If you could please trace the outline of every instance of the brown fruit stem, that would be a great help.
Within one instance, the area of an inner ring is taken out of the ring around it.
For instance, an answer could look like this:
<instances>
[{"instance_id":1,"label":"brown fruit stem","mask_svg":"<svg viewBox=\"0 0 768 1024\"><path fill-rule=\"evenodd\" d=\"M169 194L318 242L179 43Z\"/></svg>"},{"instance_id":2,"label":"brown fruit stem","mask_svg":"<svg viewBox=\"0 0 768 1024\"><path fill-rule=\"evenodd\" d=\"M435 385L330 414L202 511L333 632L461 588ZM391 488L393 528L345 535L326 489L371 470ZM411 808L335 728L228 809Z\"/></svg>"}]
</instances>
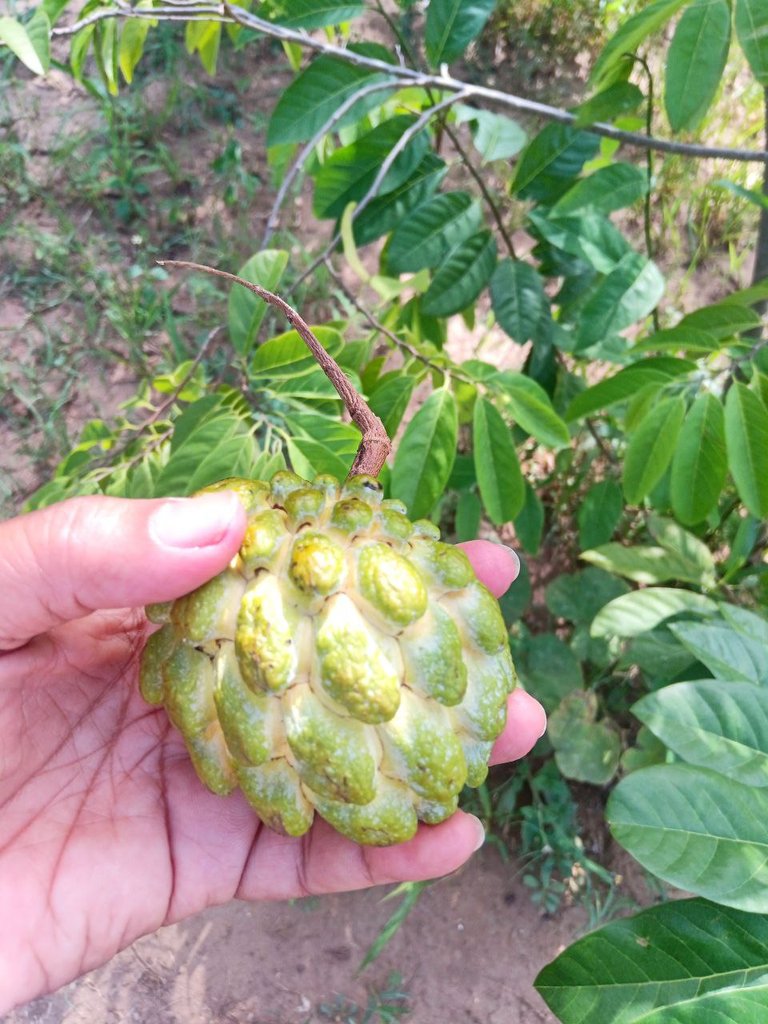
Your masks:
<instances>
[{"instance_id":1,"label":"brown fruit stem","mask_svg":"<svg viewBox=\"0 0 768 1024\"><path fill-rule=\"evenodd\" d=\"M352 385L341 368L327 352L301 316L278 295L233 274L194 262L173 260L157 260L158 265L196 270L220 277L243 286L271 305L280 310L305 343L341 398L354 424L360 429L362 437L348 476L365 475L378 476L391 450L391 443L383 424Z\"/></svg>"}]
</instances>

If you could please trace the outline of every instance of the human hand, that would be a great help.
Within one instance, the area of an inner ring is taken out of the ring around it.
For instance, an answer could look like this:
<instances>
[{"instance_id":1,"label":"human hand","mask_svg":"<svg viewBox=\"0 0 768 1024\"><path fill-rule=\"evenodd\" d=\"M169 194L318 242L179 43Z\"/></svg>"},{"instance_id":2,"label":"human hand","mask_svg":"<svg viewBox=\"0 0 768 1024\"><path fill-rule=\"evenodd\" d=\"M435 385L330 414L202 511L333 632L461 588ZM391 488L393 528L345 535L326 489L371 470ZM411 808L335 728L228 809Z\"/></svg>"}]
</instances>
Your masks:
<instances>
[{"instance_id":1,"label":"human hand","mask_svg":"<svg viewBox=\"0 0 768 1024\"><path fill-rule=\"evenodd\" d=\"M246 519L237 497L224 491L190 499L131 501L101 497L80 498L0 524L0 915L0 1012L59 986L105 961L141 935L232 898L275 900L443 875L458 868L482 842L482 825L461 811L438 826L422 826L412 841L389 848L360 848L319 820L300 840L280 836L262 826L240 792L223 799L208 792L197 779L180 736L170 725L163 709L150 708L137 693L138 659L149 629L140 606L170 599L190 591L223 569L238 549ZM519 689L511 696L507 728L494 747L494 762L511 760L525 755L545 728L541 705ZM517 575L517 560L504 548L477 540L464 546L480 578L499 596Z\"/></svg>"}]
</instances>

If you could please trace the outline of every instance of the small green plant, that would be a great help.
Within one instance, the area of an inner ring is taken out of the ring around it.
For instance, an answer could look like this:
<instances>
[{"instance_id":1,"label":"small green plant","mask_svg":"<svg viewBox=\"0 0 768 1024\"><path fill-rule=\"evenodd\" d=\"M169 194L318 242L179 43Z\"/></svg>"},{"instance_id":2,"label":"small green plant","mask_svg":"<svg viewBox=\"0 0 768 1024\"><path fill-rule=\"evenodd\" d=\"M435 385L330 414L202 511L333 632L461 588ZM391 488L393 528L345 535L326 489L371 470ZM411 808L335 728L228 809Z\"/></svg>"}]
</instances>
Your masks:
<instances>
[{"instance_id":1,"label":"small green plant","mask_svg":"<svg viewBox=\"0 0 768 1024\"><path fill-rule=\"evenodd\" d=\"M323 1002L318 1005L314 1015L306 1024L316 1021L337 1024L394 1024L410 1015L410 997L404 988L402 976L397 972L391 971L381 989L369 989L368 999L364 1007L341 995L336 995L332 1002Z\"/></svg>"}]
</instances>

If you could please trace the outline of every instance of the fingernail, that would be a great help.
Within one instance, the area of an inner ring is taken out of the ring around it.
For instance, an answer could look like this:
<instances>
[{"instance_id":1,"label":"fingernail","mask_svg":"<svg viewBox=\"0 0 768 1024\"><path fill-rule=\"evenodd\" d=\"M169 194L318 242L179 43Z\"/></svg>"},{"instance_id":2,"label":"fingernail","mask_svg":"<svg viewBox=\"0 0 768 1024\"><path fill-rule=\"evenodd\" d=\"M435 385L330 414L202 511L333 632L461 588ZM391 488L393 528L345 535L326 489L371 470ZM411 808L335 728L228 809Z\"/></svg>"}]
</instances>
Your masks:
<instances>
[{"instance_id":1,"label":"fingernail","mask_svg":"<svg viewBox=\"0 0 768 1024\"><path fill-rule=\"evenodd\" d=\"M472 820L473 826L477 834L473 851L474 852L481 848L485 842L486 838L486 832L483 823L475 815L468 814L467 816Z\"/></svg>"},{"instance_id":2,"label":"fingernail","mask_svg":"<svg viewBox=\"0 0 768 1024\"><path fill-rule=\"evenodd\" d=\"M192 498L170 499L151 515L149 526L150 535L155 542L165 547L181 549L203 548L217 545L223 540L231 526L239 506L238 498L232 492L216 492Z\"/></svg>"},{"instance_id":3,"label":"fingernail","mask_svg":"<svg viewBox=\"0 0 768 1024\"><path fill-rule=\"evenodd\" d=\"M503 545L511 557L516 566L515 573L515 579L519 574L521 565L521 561L519 556L515 550L507 545Z\"/></svg>"}]
</instances>

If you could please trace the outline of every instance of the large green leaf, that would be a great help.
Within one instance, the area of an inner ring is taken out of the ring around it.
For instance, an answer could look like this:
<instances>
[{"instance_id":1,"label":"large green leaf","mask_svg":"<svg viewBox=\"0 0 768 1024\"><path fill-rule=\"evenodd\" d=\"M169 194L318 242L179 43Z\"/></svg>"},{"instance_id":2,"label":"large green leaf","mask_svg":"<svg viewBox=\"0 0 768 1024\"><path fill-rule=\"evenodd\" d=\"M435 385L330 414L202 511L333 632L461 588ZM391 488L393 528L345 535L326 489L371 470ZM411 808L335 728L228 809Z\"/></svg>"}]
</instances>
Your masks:
<instances>
[{"instance_id":1,"label":"large green leaf","mask_svg":"<svg viewBox=\"0 0 768 1024\"><path fill-rule=\"evenodd\" d=\"M516 655L516 663L525 686L540 700L548 712L553 711L568 693L583 687L583 676L580 663L566 643L551 633L543 633L529 637L520 651Z\"/></svg>"},{"instance_id":2,"label":"large green leaf","mask_svg":"<svg viewBox=\"0 0 768 1024\"><path fill-rule=\"evenodd\" d=\"M510 430L492 403L483 397L478 397L475 403L473 418L473 452L476 475L480 492L486 510L494 525L500 525L513 519L523 507L525 495L523 479Z\"/></svg>"},{"instance_id":3,"label":"large green leaf","mask_svg":"<svg viewBox=\"0 0 768 1024\"><path fill-rule=\"evenodd\" d=\"M273 111L267 131L268 146L309 140L334 114L337 109L363 86L386 80L386 75L333 57L321 56L300 73L281 95ZM356 122L364 113L381 104L387 94L382 90L362 97L336 125L337 129ZM392 55L379 44L366 43L349 47L353 51L387 62L392 62Z\"/></svg>"},{"instance_id":4,"label":"large green leaf","mask_svg":"<svg viewBox=\"0 0 768 1024\"><path fill-rule=\"evenodd\" d=\"M612 779L618 767L621 749L618 731L609 721L595 722L598 704L595 692L587 690L575 690L566 696L549 717L548 735L555 750L555 760L560 771L567 778L596 785L605 785Z\"/></svg>"},{"instance_id":5,"label":"large green leaf","mask_svg":"<svg viewBox=\"0 0 768 1024\"><path fill-rule=\"evenodd\" d=\"M267 340L257 348L250 369L252 378L262 378L269 383L313 373L319 369L316 361L303 340L294 329ZM313 327L313 332L327 353L335 358L343 347L343 338L337 330L329 327Z\"/></svg>"},{"instance_id":6,"label":"large green leaf","mask_svg":"<svg viewBox=\"0 0 768 1024\"><path fill-rule=\"evenodd\" d=\"M691 764L709 768L749 786L768 787L768 689L749 683L702 680L674 684L644 697L632 707L632 712L681 759Z\"/></svg>"},{"instance_id":7,"label":"large green leaf","mask_svg":"<svg viewBox=\"0 0 768 1024\"><path fill-rule=\"evenodd\" d=\"M654 309L663 295L665 286L664 277L654 263L637 253L631 252L625 255L614 268L599 284L579 312L579 323L576 339L576 350L582 350L600 342L642 319Z\"/></svg>"},{"instance_id":8,"label":"large green leaf","mask_svg":"<svg viewBox=\"0 0 768 1024\"><path fill-rule=\"evenodd\" d=\"M217 413L200 419L178 443L176 435L168 461L161 471L155 485L154 496L179 495L190 494L209 484L226 477L246 475L257 453L253 439L251 426L242 418L231 412L222 409Z\"/></svg>"},{"instance_id":9,"label":"large green leaf","mask_svg":"<svg viewBox=\"0 0 768 1024\"><path fill-rule=\"evenodd\" d=\"M255 342L257 333L267 310L267 304L260 297L239 285L233 284L228 296L228 323L230 340L237 353L248 356ZM257 284L269 291L274 291L281 279L288 262L288 253L283 250L262 250L251 257L238 271L238 275L253 284Z\"/></svg>"},{"instance_id":10,"label":"large green leaf","mask_svg":"<svg viewBox=\"0 0 768 1024\"><path fill-rule=\"evenodd\" d=\"M678 326L656 332L637 342L633 346L633 352L657 352L661 351L707 353L716 351L722 347L720 340L713 334L701 329L682 326Z\"/></svg>"},{"instance_id":11,"label":"large green leaf","mask_svg":"<svg viewBox=\"0 0 768 1024\"><path fill-rule=\"evenodd\" d=\"M421 310L426 316L445 317L461 312L472 304L489 281L496 263L496 243L491 231L484 229L454 247L437 269L428 288L421 301Z\"/></svg>"},{"instance_id":12,"label":"large green leaf","mask_svg":"<svg viewBox=\"0 0 768 1024\"><path fill-rule=\"evenodd\" d=\"M598 568L591 567L572 573L564 573L556 577L545 589L545 602L552 615L580 625L589 624L604 606L610 601L629 592L629 586L622 580Z\"/></svg>"},{"instance_id":13,"label":"large green leaf","mask_svg":"<svg viewBox=\"0 0 768 1024\"><path fill-rule=\"evenodd\" d=\"M573 215L548 217L539 208L529 211L529 218L534 234L540 236L553 247L582 260L601 274L609 274L632 250L625 236L603 215L587 210Z\"/></svg>"},{"instance_id":14,"label":"large green leaf","mask_svg":"<svg viewBox=\"0 0 768 1024\"><path fill-rule=\"evenodd\" d=\"M597 637L614 635L622 637L634 637L650 630L666 619L683 612L707 616L714 615L718 609L717 604L708 597L688 590L660 587L648 587L616 598L607 604L594 618L590 632Z\"/></svg>"},{"instance_id":15,"label":"large green leaf","mask_svg":"<svg viewBox=\"0 0 768 1024\"><path fill-rule=\"evenodd\" d=\"M665 25L688 0L654 0L623 22L617 32L608 40L593 67L590 76L590 82L597 87L608 85L620 79L626 78L632 68L631 55L647 38L655 33Z\"/></svg>"},{"instance_id":16,"label":"large green leaf","mask_svg":"<svg viewBox=\"0 0 768 1024\"><path fill-rule=\"evenodd\" d=\"M576 118L575 127L585 127L600 121L613 121L627 114L633 114L644 100L643 92L635 85L628 82L619 81L611 85L592 96L578 106L571 109Z\"/></svg>"},{"instance_id":17,"label":"large green leaf","mask_svg":"<svg viewBox=\"0 0 768 1024\"><path fill-rule=\"evenodd\" d=\"M36 74L42 75L48 70L49 60L47 45L44 51L41 46L41 36L39 29L47 24L46 43L48 39L51 25L43 11L34 17L39 19L33 27L34 18L27 26L9 16L0 17L0 43L8 47L23 64Z\"/></svg>"},{"instance_id":18,"label":"large green leaf","mask_svg":"<svg viewBox=\"0 0 768 1024\"><path fill-rule=\"evenodd\" d=\"M668 118L673 131L692 130L698 126L712 102L720 84L730 45L731 12L728 0L693 0L680 19L668 51L665 80L665 102Z\"/></svg>"},{"instance_id":19,"label":"large green leaf","mask_svg":"<svg viewBox=\"0 0 768 1024\"><path fill-rule=\"evenodd\" d=\"M541 130L530 142L521 155L511 187L512 192L530 198L546 200L552 189L552 178L560 182L559 192L567 187L566 183L578 175L586 161L594 156L599 144L596 137L567 125L551 123Z\"/></svg>"},{"instance_id":20,"label":"large green leaf","mask_svg":"<svg viewBox=\"0 0 768 1024\"><path fill-rule=\"evenodd\" d=\"M360 0L301 0L271 0L267 6L267 13L270 20L282 25L294 28L313 29L340 24L351 20L363 14L365 10L365 4Z\"/></svg>"},{"instance_id":21,"label":"large green leaf","mask_svg":"<svg viewBox=\"0 0 768 1024\"><path fill-rule=\"evenodd\" d=\"M313 209L316 216L324 218L339 218L349 203L361 199L370 188L383 162L408 128L414 124L415 118L410 115L398 115L383 122L348 145L337 149L316 172ZM379 187L379 194L385 194L403 184L420 164L428 149L428 138L422 131L409 141L396 158Z\"/></svg>"},{"instance_id":22,"label":"large green leaf","mask_svg":"<svg viewBox=\"0 0 768 1024\"><path fill-rule=\"evenodd\" d=\"M617 403L629 400L642 388L651 383L663 384L675 377L692 372L696 369L696 364L690 361L668 357L658 357L645 359L622 369L618 373L599 382L576 396L565 411L565 420L571 420L587 416L594 412L608 408Z\"/></svg>"},{"instance_id":23,"label":"large green leaf","mask_svg":"<svg viewBox=\"0 0 768 1024\"><path fill-rule=\"evenodd\" d=\"M761 1024L768 1008L768 987L763 980L768 974L768 917L718 906L701 898L666 902L605 926L574 942L539 973L534 986L562 1024Z\"/></svg>"},{"instance_id":24,"label":"large green leaf","mask_svg":"<svg viewBox=\"0 0 768 1024\"><path fill-rule=\"evenodd\" d=\"M727 395L725 406L725 435L729 468L739 495L750 512L758 518L768 517L768 411L758 396L742 383L734 381Z\"/></svg>"},{"instance_id":25,"label":"large green leaf","mask_svg":"<svg viewBox=\"0 0 768 1024\"><path fill-rule=\"evenodd\" d=\"M682 318L676 325L678 329L690 328L703 330L720 340L724 340L759 326L761 322L760 316L749 305L734 301L722 301L696 310Z\"/></svg>"},{"instance_id":26,"label":"large green leaf","mask_svg":"<svg viewBox=\"0 0 768 1024\"><path fill-rule=\"evenodd\" d=\"M709 547L694 534L686 530L673 519L652 514L648 520L648 527L652 537L686 566L694 581L707 589L715 586L715 559Z\"/></svg>"},{"instance_id":27,"label":"large green leaf","mask_svg":"<svg viewBox=\"0 0 768 1024\"><path fill-rule=\"evenodd\" d=\"M625 577L639 583L653 584L674 580L702 584L702 570L679 556L660 546L638 545L629 547L619 543L609 543L584 552L580 557L598 567Z\"/></svg>"},{"instance_id":28,"label":"large green leaf","mask_svg":"<svg viewBox=\"0 0 768 1024\"><path fill-rule=\"evenodd\" d=\"M671 460L685 413L685 403L680 395L661 400L641 422L631 436L625 456L622 479L626 500L636 506L659 482Z\"/></svg>"},{"instance_id":29,"label":"large green leaf","mask_svg":"<svg viewBox=\"0 0 768 1024\"><path fill-rule=\"evenodd\" d=\"M757 614L739 606L724 603L721 607L721 613L726 620L737 632L762 644L768 649L768 620Z\"/></svg>"},{"instance_id":30,"label":"large green leaf","mask_svg":"<svg viewBox=\"0 0 768 1024\"><path fill-rule=\"evenodd\" d=\"M763 0L736 0L735 11L735 27L740 44L755 76L762 86L768 86L768 7Z\"/></svg>"},{"instance_id":31,"label":"large green leaf","mask_svg":"<svg viewBox=\"0 0 768 1024\"><path fill-rule=\"evenodd\" d=\"M417 207L434 193L447 172L447 165L430 149L411 176L396 188L373 199L355 218L353 222L354 241L361 246L371 242L392 230Z\"/></svg>"},{"instance_id":32,"label":"large green leaf","mask_svg":"<svg viewBox=\"0 0 768 1024\"><path fill-rule=\"evenodd\" d=\"M728 906L759 913L768 911L768 833L764 825L768 817L768 791L741 784L714 772L684 764L670 764L643 769L626 776L612 793L606 811L606 816L614 836L643 866L670 884Z\"/></svg>"},{"instance_id":33,"label":"large green leaf","mask_svg":"<svg viewBox=\"0 0 768 1024\"><path fill-rule=\"evenodd\" d=\"M669 628L680 642L703 664L716 676L723 678L736 679L768 686L768 649L763 642L737 632L729 626L719 623L680 622L671 624Z\"/></svg>"},{"instance_id":34,"label":"large green leaf","mask_svg":"<svg viewBox=\"0 0 768 1024\"><path fill-rule=\"evenodd\" d=\"M599 169L587 177L576 182L552 207L551 216L567 215L587 211L604 214L629 206L646 194L648 187L647 177L644 171L632 164L624 163L614 163Z\"/></svg>"},{"instance_id":35,"label":"large green leaf","mask_svg":"<svg viewBox=\"0 0 768 1024\"><path fill-rule=\"evenodd\" d=\"M705 392L696 398L686 415L678 437L672 462L670 493L673 510L679 521L689 526L701 522L717 505L727 474L723 405L716 396Z\"/></svg>"},{"instance_id":36,"label":"large green leaf","mask_svg":"<svg viewBox=\"0 0 768 1024\"><path fill-rule=\"evenodd\" d=\"M545 515L544 507L535 490L526 479L525 484L525 494L523 506L514 518L515 532L524 550L531 555L536 555L540 547Z\"/></svg>"},{"instance_id":37,"label":"large green leaf","mask_svg":"<svg viewBox=\"0 0 768 1024\"><path fill-rule=\"evenodd\" d=\"M549 309L549 301L545 294L541 277L533 266L521 260L505 258L497 265L491 280L491 295L494 314L501 327L515 341L521 345L533 338L541 318Z\"/></svg>"},{"instance_id":38,"label":"large green leaf","mask_svg":"<svg viewBox=\"0 0 768 1024\"><path fill-rule=\"evenodd\" d=\"M482 222L482 213L478 203L468 192L455 191L436 195L413 211L403 220L392 234L387 251L387 265L391 273L416 272L424 268L432 268L439 264L450 250L478 231Z\"/></svg>"},{"instance_id":39,"label":"large green leaf","mask_svg":"<svg viewBox=\"0 0 768 1024\"><path fill-rule=\"evenodd\" d=\"M567 426L554 409L547 393L542 387L529 377L516 371L503 371L493 376L492 383L502 388L507 406L518 425L542 443L555 449L569 444L570 436Z\"/></svg>"},{"instance_id":40,"label":"large green leaf","mask_svg":"<svg viewBox=\"0 0 768 1024\"><path fill-rule=\"evenodd\" d=\"M458 426L457 406L453 394L444 387L432 393L408 425L397 450L391 477L391 495L404 501L412 518L428 515L443 492L449 478L455 457Z\"/></svg>"},{"instance_id":41,"label":"large green leaf","mask_svg":"<svg viewBox=\"0 0 768 1024\"><path fill-rule=\"evenodd\" d=\"M433 68L443 63L449 63L463 54L469 43L479 35L495 7L495 0L430 0L427 12L425 31L425 46L428 59Z\"/></svg>"}]
</instances>

